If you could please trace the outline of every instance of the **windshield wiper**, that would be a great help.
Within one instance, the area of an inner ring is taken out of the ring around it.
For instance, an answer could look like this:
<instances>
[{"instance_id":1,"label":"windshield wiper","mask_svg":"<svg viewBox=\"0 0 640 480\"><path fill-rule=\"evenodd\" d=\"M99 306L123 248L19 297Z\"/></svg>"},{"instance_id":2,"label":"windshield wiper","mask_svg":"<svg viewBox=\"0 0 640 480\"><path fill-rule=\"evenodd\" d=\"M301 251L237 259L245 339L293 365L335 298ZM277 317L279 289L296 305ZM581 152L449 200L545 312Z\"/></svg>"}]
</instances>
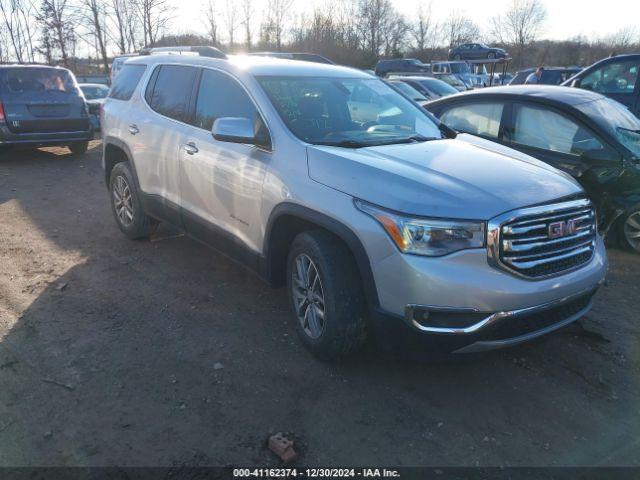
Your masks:
<instances>
[{"instance_id":1,"label":"windshield wiper","mask_svg":"<svg viewBox=\"0 0 640 480\"><path fill-rule=\"evenodd\" d=\"M314 144L319 145L334 146L346 148L360 148L369 147L373 145L371 143L367 143L361 142L354 140L342 140L338 141L321 141L313 142Z\"/></svg>"},{"instance_id":2,"label":"windshield wiper","mask_svg":"<svg viewBox=\"0 0 640 480\"><path fill-rule=\"evenodd\" d=\"M391 139L388 141L375 143L375 146L379 146L397 144L414 143L432 141L441 139L437 137L428 137L420 135L413 135L413 136Z\"/></svg>"}]
</instances>

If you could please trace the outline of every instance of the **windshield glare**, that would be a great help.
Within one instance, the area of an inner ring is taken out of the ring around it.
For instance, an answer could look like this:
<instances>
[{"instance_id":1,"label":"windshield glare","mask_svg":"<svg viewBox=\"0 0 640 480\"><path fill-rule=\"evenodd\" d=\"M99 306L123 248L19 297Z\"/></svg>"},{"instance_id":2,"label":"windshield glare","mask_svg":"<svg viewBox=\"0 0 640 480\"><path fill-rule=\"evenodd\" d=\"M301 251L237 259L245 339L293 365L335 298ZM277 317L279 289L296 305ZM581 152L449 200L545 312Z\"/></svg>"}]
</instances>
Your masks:
<instances>
[{"instance_id":1,"label":"windshield glare","mask_svg":"<svg viewBox=\"0 0 640 480\"><path fill-rule=\"evenodd\" d=\"M425 96L413 87L401 81L394 82L390 82L391 84L404 94L410 98L414 100L421 101L426 101L427 99Z\"/></svg>"},{"instance_id":2,"label":"windshield glare","mask_svg":"<svg viewBox=\"0 0 640 480\"><path fill-rule=\"evenodd\" d=\"M625 147L632 152L635 157L640 158L640 120L623 105L616 101L609 98L603 98L598 100L577 105L577 108L600 124L604 128L614 135L619 142Z\"/></svg>"},{"instance_id":3,"label":"windshield glare","mask_svg":"<svg viewBox=\"0 0 640 480\"><path fill-rule=\"evenodd\" d=\"M286 125L299 138L307 143L353 147L401 143L416 140L442 138L438 125L418 106L410 101L379 79L345 78L289 77L258 77L259 82L265 91Z\"/></svg>"}]
</instances>

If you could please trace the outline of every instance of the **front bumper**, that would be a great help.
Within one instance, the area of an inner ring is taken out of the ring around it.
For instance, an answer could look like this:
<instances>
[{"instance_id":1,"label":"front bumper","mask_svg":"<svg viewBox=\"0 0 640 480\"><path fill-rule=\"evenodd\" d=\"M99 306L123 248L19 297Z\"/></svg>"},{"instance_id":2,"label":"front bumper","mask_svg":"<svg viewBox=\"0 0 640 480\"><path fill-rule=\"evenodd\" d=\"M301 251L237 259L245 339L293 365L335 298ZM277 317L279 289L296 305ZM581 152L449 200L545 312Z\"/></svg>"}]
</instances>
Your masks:
<instances>
[{"instance_id":1,"label":"front bumper","mask_svg":"<svg viewBox=\"0 0 640 480\"><path fill-rule=\"evenodd\" d=\"M62 132L48 132L26 133L15 133L8 129L7 125L0 125L0 145L10 146L15 145L34 146L61 145L79 141L87 141L93 139L93 130L90 126L89 130Z\"/></svg>"},{"instance_id":2,"label":"front bumper","mask_svg":"<svg viewBox=\"0 0 640 480\"><path fill-rule=\"evenodd\" d=\"M594 254L591 260L581 268L556 277L539 280L523 279L488 265L486 250L470 250L439 258L432 258L393 254L373 266L381 308L375 316L375 326L381 338L400 338L403 344L434 350L469 352L504 347L527 341L573 322L589 311L592 297L604 279L607 267L606 253L602 239L598 236Z\"/></svg>"}]
</instances>

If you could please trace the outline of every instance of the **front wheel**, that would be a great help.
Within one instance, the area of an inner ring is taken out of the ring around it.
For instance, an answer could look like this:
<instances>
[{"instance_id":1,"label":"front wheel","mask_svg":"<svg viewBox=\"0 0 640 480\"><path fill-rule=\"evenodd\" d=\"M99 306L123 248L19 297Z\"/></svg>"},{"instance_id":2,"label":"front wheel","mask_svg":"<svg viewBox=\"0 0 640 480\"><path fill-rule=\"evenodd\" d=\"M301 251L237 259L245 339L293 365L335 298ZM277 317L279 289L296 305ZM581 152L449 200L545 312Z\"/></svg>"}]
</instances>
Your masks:
<instances>
[{"instance_id":1,"label":"front wheel","mask_svg":"<svg viewBox=\"0 0 640 480\"><path fill-rule=\"evenodd\" d=\"M288 288L291 306L296 320L296 327L298 335L305 346L311 353L322 360L333 361L341 359L358 350L365 342L367 335L366 306L361 281L355 261L351 253L343 242L329 232L318 230L300 233L294 240L288 256L287 269Z\"/></svg>"},{"instance_id":2,"label":"front wheel","mask_svg":"<svg viewBox=\"0 0 640 480\"><path fill-rule=\"evenodd\" d=\"M619 239L623 247L627 250L635 253L640 254L640 204L636 204L625 212L621 217L618 224L618 233Z\"/></svg>"},{"instance_id":3,"label":"front wheel","mask_svg":"<svg viewBox=\"0 0 640 480\"><path fill-rule=\"evenodd\" d=\"M87 152L89 143L88 141L85 141L81 142L75 142L69 145L68 147L72 154L77 155L81 155Z\"/></svg>"},{"instance_id":4,"label":"front wheel","mask_svg":"<svg viewBox=\"0 0 640 480\"><path fill-rule=\"evenodd\" d=\"M496 54L492 52L490 52L487 54L487 58L490 59L494 59L496 58Z\"/></svg>"}]
</instances>

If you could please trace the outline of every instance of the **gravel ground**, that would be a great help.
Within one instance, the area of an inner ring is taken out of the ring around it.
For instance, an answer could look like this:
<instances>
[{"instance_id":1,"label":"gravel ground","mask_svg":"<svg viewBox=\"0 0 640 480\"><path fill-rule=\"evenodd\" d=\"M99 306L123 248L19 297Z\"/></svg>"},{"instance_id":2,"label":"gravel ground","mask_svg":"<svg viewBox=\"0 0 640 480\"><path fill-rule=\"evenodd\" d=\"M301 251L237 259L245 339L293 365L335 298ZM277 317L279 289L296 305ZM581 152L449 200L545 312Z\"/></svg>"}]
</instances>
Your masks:
<instances>
[{"instance_id":1,"label":"gravel ground","mask_svg":"<svg viewBox=\"0 0 640 480\"><path fill-rule=\"evenodd\" d=\"M0 161L0 466L27 465L280 465L264 445L269 433L290 432L301 455L300 464L329 466L346 464L498 466L595 465L640 465L640 315L640 258L611 248L609 283L598 292L593 311L577 324L535 342L509 350L462 358L450 363L424 364L389 359L370 349L343 365L326 365L312 358L296 339L283 288L274 291L231 261L164 226L148 241L130 242L119 233L110 212L100 164L100 144L95 141L86 156L74 157L63 148L3 153Z\"/></svg>"}]
</instances>

